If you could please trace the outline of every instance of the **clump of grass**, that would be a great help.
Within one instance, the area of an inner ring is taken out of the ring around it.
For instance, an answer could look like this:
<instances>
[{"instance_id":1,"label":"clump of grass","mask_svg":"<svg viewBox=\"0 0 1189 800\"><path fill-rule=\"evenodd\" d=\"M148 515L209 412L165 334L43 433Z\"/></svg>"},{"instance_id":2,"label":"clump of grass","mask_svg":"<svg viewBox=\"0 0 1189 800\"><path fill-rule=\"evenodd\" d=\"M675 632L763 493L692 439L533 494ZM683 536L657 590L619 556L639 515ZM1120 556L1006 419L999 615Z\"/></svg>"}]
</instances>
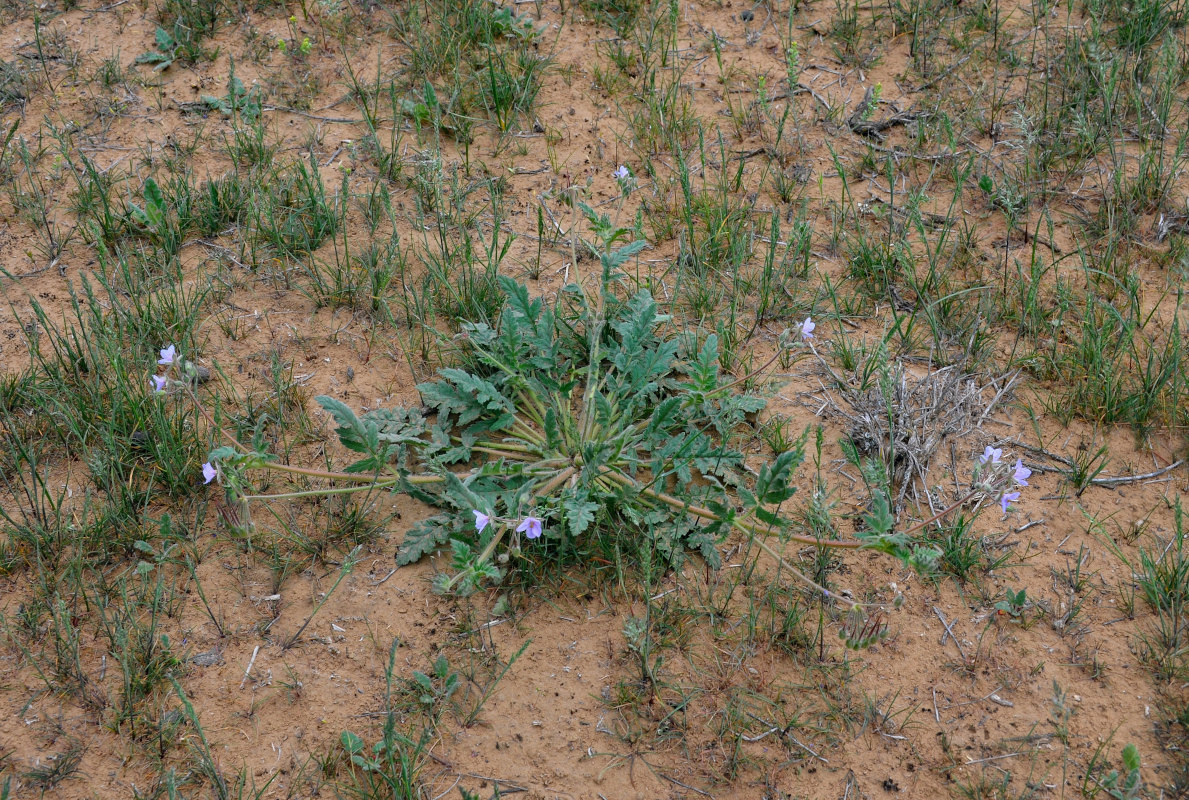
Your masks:
<instances>
[{"instance_id":1,"label":"clump of grass","mask_svg":"<svg viewBox=\"0 0 1189 800\"><path fill-rule=\"evenodd\" d=\"M1108 546L1130 570L1139 595L1155 615L1154 622L1139 635L1140 654L1158 680L1167 684L1183 684L1189 677L1189 585L1185 580L1189 573L1189 551L1185 545L1184 513L1178 497L1172 504L1173 528L1167 540L1156 539L1150 546L1141 546L1135 559L1129 557L1119 546L1108 540Z\"/></svg>"}]
</instances>

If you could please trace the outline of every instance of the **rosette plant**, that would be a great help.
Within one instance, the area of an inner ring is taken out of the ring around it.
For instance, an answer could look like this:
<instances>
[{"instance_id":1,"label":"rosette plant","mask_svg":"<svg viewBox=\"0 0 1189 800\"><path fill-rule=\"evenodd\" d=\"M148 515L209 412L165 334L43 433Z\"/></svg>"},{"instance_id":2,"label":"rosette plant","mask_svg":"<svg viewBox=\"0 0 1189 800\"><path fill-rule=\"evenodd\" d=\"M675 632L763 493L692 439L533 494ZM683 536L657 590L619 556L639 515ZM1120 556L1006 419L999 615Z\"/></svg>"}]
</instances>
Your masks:
<instances>
[{"instance_id":1,"label":"rosette plant","mask_svg":"<svg viewBox=\"0 0 1189 800\"><path fill-rule=\"evenodd\" d=\"M722 369L715 335L677 334L648 291L627 292L621 270L645 245L584 206L598 240L591 248L600 266L591 291L571 283L550 303L509 278L499 278L506 301L496 321L464 324L462 364L441 370L438 379L418 386L425 407L381 409L359 414L330 396L316 399L334 418L340 443L361 457L337 474L282 466L262 454L222 448L211 455L232 486L244 485L234 474L250 467L281 469L357 484L277 496L389 489L411 495L440 510L407 531L396 560L410 564L445 546L452 551L452 569L435 581L437 591L467 593L501 578L535 547L565 547L581 556L597 530L627 537L649 537L661 554L670 558L692 550L714 568L720 563L717 545L732 534L748 537L792 574L817 591L830 595L782 556L782 545L794 541L825 547L875 549L915 567L926 568L935 555L894 530L886 499L876 498L864 532L849 540L822 540L802 533L783 511L796 490L791 481L802 460L804 439L764 463L748 464L736 441L766 400L746 390L783 349L808 346L804 338L783 335L777 355L753 374L732 380ZM850 628L863 640L872 640L873 628L857 617Z\"/></svg>"}]
</instances>

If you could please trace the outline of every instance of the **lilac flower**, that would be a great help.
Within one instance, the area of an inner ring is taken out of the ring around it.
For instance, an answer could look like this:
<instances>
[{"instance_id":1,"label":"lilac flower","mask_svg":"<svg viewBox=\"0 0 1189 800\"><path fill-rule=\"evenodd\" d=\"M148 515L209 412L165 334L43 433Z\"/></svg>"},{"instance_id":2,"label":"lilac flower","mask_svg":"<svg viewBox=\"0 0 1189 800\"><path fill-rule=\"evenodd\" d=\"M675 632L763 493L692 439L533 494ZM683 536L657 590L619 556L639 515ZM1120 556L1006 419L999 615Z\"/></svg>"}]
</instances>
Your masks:
<instances>
[{"instance_id":1,"label":"lilac flower","mask_svg":"<svg viewBox=\"0 0 1189 800\"><path fill-rule=\"evenodd\" d=\"M542 532L542 521L532 516L527 516L517 528L515 531L525 533L528 539L535 539L541 536Z\"/></svg>"},{"instance_id":2,"label":"lilac flower","mask_svg":"<svg viewBox=\"0 0 1189 800\"><path fill-rule=\"evenodd\" d=\"M631 177L631 173L626 165L620 165L614 172L613 174L616 179L620 181L626 181Z\"/></svg>"},{"instance_id":3,"label":"lilac flower","mask_svg":"<svg viewBox=\"0 0 1189 800\"><path fill-rule=\"evenodd\" d=\"M807 317L801 325L801 336L803 340L813 339L813 332L817 325L812 321L811 317Z\"/></svg>"},{"instance_id":4,"label":"lilac flower","mask_svg":"<svg viewBox=\"0 0 1189 800\"><path fill-rule=\"evenodd\" d=\"M996 464L1000 463L1000 459L1002 454L1002 449L992 448L991 446L987 446L983 454L979 459L980 463L985 464L989 463Z\"/></svg>"},{"instance_id":5,"label":"lilac flower","mask_svg":"<svg viewBox=\"0 0 1189 800\"><path fill-rule=\"evenodd\" d=\"M165 376L153 375L150 378L153 385L153 391L156 393L164 393L168 387L170 381Z\"/></svg>"},{"instance_id":6,"label":"lilac flower","mask_svg":"<svg viewBox=\"0 0 1189 800\"><path fill-rule=\"evenodd\" d=\"M1006 493L999 499L1004 513L1006 514L1009 504L1016 501L1020 498L1021 494L1020 492L1009 492L1011 493Z\"/></svg>"},{"instance_id":7,"label":"lilac flower","mask_svg":"<svg viewBox=\"0 0 1189 800\"><path fill-rule=\"evenodd\" d=\"M1013 479L1018 486L1029 486L1027 478L1031 476L1032 470L1026 467L1022 463L1022 459L1017 459L1013 475Z\"/></svg>"},{"instance_id":8,"label":"lilac flower","mask_svg":"<svg viewBox=\"0 0 1189 800\"><path fill-rule=\"evenodd\" d=\"M482 532L487 527L490 522L491 517L477 510L472 510L475 520L476 532Z\"/></svg>"},{"instance_id":9,"label":"lilac flower","mask_svg":"<svg viewBox=\"0 0 1189 800\"><path fill-rule=\"evenodd\" d=\"M217 470L211 463L207 462L202 465L202 471L204 478L203 484L209 484L218 475Z\"/></svg>"},{"instance_id":10,"label":"lilac flower","mask_svg":"<svg viewBox=\"0 0 1189 800\"><path fill-rule=\"evenodd\" d=\"M158 361L158 365L167 366L172 365L177 357L175 345L171 345L159 351L160 357Z\"/></svg>"}]
</instances>

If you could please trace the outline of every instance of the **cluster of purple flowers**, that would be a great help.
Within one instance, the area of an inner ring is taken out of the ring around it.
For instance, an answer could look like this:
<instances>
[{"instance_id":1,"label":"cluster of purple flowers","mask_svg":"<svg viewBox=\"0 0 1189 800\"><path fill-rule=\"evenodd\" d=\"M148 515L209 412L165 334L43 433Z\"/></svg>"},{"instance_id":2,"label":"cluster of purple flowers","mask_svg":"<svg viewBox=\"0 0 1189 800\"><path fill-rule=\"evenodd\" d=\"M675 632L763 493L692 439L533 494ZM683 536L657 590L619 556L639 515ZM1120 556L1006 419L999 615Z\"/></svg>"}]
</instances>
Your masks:
<instances>
[{"instance_id":1,"label":"cluster of purple flowers","mask_svg":"<svg viewBox=\"0 0 1189 800\"><path fill-rule=\"evenodd\" d=\"M1022 459L1017 459L1011 477L1011 487L1029 487L1028 479L1032 474L1031 470L1022 464ZM995 465L1001 463L1002 449L987 446L979 459L981 465ZM1006 513L1010 504L1018 501L1021 496L1020 491L1004 491L999 498L1002 509Z\"/></svg>"},{"instance_id":2,"label":"cluster of purple flowers","mask_svg":"<svg viewBox=\"0 0 1189 800\"><path fill-rule=\"evenodd\" d=\"M179 364L180 359L175 345L171 344L159 350L159 357L156 363L160 367L164 367L166 374L154 374L150 376L150 380L154 394L165 394L173 384L168 372ZM206 462L201 467L204 485L212 482L219 474L218 468L210 462Z\"/></svg>"},{"instance_id":3,"label":"cluster of purple flowers","mask_svg":"<svg viewBox=\"0 0 1189 800\"><path fill-rule=\"evenodd\" d=\"M517 532L525 534L528 539L535 539L540 537L543 531L543 524L541 520L533 516L526 516L516 529ZM482 532L490 523L493 517L478 510L472 510L475 520L476 532Z\"/></svg>"},{"instance_id":4,"label":"cluster of purple flowers","mask_svg":"<svg viewBox=\"0 0 1189 800\"><path fill-rule=\"evenodd\" d=\"M159 351L159 358L156 364L171 369L178 359L176 346L171 344ZM163 394L169 389L171 383L168 375L152 374L150 378L154 393Z\"/></svg>"}]
</instances>

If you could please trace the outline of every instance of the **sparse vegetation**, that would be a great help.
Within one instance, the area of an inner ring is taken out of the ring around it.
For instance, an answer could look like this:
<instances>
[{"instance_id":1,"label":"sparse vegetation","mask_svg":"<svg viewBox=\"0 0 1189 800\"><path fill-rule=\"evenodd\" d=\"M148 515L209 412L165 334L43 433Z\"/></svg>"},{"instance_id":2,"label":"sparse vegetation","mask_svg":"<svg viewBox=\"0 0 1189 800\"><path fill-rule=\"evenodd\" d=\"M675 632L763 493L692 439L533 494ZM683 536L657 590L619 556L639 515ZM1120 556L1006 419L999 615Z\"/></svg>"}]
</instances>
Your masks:
<instances>
[{"instance_id":1,"label":"sparse vegetation","mask_svg":"<svg viewBox=\"0 0 1189 800\"><path fill-rule=\"evenodd\" d=\"M653 0L236 3L220 0L95 4L0 0L0 343L0 798L60 793L119 798L625 796L1175 797L1189 789L1189 561L1182 498L1189 484L1189 210L1189 7L1178 1L792 3L742 6Z\"/></svg>"}]
</instances>

